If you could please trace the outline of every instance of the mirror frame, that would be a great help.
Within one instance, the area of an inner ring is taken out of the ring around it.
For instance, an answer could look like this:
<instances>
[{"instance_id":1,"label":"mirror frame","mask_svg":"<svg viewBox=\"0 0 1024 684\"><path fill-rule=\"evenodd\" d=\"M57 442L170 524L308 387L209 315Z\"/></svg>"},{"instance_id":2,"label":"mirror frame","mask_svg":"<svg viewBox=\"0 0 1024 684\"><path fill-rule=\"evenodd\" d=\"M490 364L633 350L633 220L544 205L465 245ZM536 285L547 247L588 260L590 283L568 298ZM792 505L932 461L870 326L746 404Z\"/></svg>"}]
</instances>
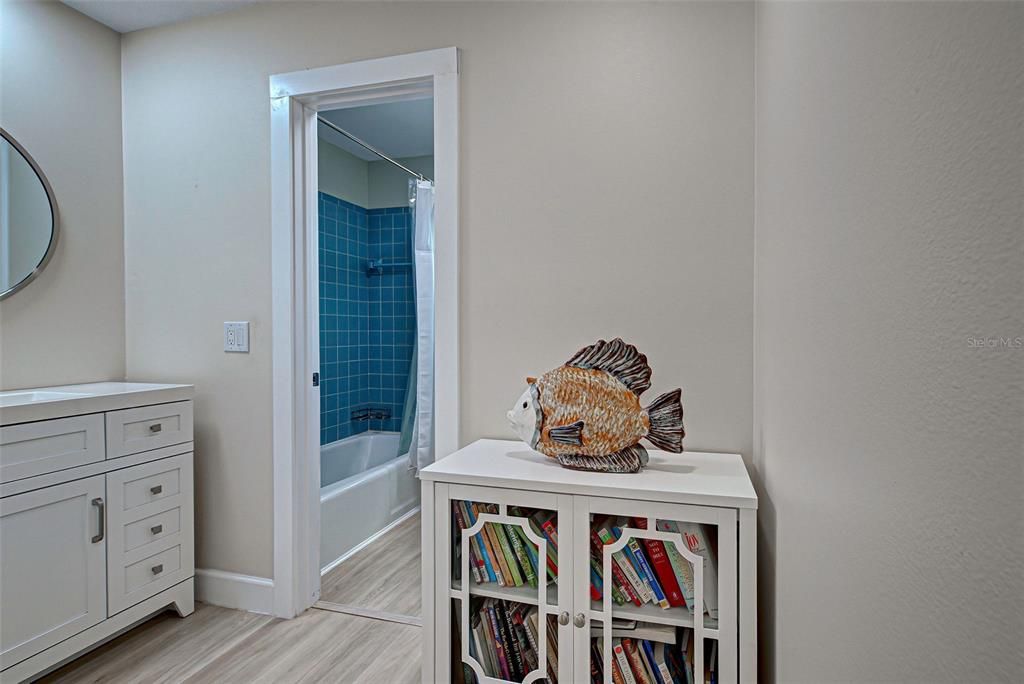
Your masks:
<instances>
[{"instance_id":1,"label":"mirror frame","mask_svg":"<svg viewBox=\"0 0 1024 684\"><path fill-rule=\"evenodd\" d=\"M46 252L32 271L23 279L5 291L0 292L0 300L4 300L31 283L48 264L52 258L56 249L60 232L60 219L55 194L45 174L31 155L4 129L0 126L0 136L19 152L29 164L42 184L47 195L52 215L52 230L50 240Z\"/></svg>"}]
</instances>

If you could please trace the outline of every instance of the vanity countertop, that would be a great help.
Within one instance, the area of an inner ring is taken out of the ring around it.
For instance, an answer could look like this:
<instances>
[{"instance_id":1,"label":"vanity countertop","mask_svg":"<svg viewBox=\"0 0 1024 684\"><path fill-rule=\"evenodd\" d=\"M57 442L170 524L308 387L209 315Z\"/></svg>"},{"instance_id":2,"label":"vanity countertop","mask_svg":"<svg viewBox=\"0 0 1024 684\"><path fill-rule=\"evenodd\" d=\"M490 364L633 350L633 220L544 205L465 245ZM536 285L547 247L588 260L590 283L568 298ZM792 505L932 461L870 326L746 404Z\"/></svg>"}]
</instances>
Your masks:
<instances>
[{"instance_id":1,"label":"vanity countertop","mask_svg":"<svg viewBox=\"0 0 1024 684\"><path fill-rule=\"evenodd\" d=\"M13 390L0 392L0 425L6 425L121 409L139 406L185 400L193 398L195 386L184 384L165 384L126 382L100 382L84 384Z\"/></svg>"}]
</instances>

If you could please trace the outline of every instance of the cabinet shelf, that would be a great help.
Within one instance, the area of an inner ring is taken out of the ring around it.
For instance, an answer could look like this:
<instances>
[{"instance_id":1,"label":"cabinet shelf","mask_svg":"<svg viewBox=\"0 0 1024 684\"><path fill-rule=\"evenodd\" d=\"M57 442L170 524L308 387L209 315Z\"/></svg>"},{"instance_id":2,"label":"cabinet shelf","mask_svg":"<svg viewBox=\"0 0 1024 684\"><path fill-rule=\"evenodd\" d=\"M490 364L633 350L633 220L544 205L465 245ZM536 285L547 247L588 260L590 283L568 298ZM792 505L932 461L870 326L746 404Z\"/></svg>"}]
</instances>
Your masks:
<instances>
[{"instance_id":1,"label":"cabinet shelf","mask_svg":"<svg viewBox=\"0 0 1024 684\"><path fill-rule=\"evenodd\" d=\"M632 604L620 606L613 604L612 609L613 618L627 619L666 625L690 628L694 628L694 620L691 613L678 608L664 610L649 603L639 608ZM704 623L704 633L706 638L718 639L718 621L705 614ZM604 614L600 602L591 601L590 621L602 622Z\"/></svg>"},{"instance_id":2,"label":"cabinet shelf","mask_svg":"<svg viewBox=\"0 0 1024 684\"><path fill-rule=\"evenodd\" d=\"M507 600L537 606L538 604L537 588L526 585L519 587L503 587L495 583L476 583L470 582L469 587L470 596L479 596ZM557 599L557 590L555 584L548 586L548 602L546 606L547 612L557 612L557 606L553 601ZM450 598L461 598L461 583L457 580L453 580L451 585Z\"/></svg>"}]
</instances>

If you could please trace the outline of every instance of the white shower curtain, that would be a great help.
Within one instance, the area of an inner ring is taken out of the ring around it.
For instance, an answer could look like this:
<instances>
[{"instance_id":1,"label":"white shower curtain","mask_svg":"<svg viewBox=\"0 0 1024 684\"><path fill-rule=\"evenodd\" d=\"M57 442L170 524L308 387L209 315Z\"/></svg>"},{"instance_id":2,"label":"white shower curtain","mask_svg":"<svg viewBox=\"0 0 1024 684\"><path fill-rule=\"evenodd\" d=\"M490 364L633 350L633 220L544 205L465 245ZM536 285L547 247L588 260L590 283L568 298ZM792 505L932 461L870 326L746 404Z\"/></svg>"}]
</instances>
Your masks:
<instances>
[{"instance_id":1,"label":"white shower curtain","mask_svg":"<svg viewBox=\"0 0 1024 684\"><path fill-rule=\"evenodd\" d=\"M417 333L416 358L416 411L412 443L409 451L410 466L418 471L434 461L434 264L434 189L430 181L417 181L414 210L414 261Z\"/></svg>"}]
</instances>

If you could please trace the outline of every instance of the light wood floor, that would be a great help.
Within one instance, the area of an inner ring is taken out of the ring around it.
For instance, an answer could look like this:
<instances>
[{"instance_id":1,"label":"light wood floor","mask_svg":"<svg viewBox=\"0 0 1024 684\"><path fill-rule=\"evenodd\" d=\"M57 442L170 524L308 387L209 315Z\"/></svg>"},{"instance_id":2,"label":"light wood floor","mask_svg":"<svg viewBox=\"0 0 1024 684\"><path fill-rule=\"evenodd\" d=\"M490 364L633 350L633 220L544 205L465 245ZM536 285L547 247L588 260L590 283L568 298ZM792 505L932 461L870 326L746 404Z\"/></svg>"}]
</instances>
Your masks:
<instances>
[{"instance_id":1,"label":"light wood floor","mask_svg":"<svg viewBox=\"0 0 1024 684\"><path fill-rule=\"evenodd\" d=\"M321 578L321 600L329 603L348 605L376 611L416 617L421 617L420 516L418 512L345 561Z\"/></svg>"},{"instance_id":2,"label":"light wood floor","mask_svg":"<svg viewBox=\"0 0 1024 684\"><path fill-rule=\"evenodd\" d=\"M225 684L259 682L287 684L317 682L345 683L410 684L419 680L421 628L313 609L290 621L197 603L194 615L182 619L169 612L158 616L89 654L48 675L42 682L81 683L115 682L119 684L200 683Z\"/></svg>"}]
</instances>

